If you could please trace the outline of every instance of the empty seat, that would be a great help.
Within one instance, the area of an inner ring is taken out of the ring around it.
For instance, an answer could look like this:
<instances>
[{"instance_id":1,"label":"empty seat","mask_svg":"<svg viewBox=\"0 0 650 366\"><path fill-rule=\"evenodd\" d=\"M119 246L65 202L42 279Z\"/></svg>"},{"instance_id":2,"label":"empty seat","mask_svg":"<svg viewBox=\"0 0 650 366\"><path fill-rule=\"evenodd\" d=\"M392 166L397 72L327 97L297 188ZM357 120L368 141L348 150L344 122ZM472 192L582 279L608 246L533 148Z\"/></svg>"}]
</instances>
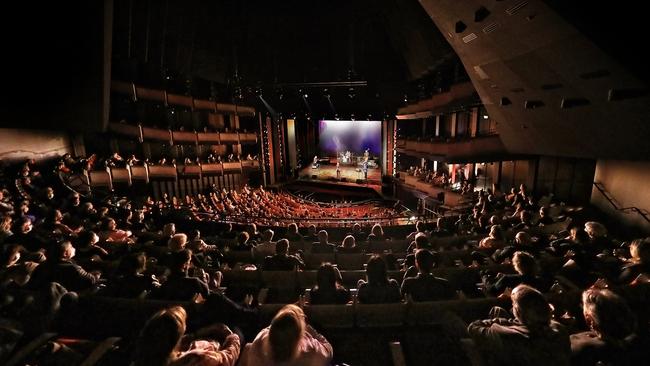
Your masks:
<instances>
[{"instance_id":1,"label":"empty seat","mask_svg":"<svg viewBox=\"0 0 650 366\"><path fill-rule=\"evenodd\" d=\"M112 184L110 175L107 170L94 170L88 172L90 187L106 187L112 190Z\"/></svg>"},{"instance_id":2,"label":"empty seat","mask_svg":"<svg viewBox=\"0 0 650 366\"><path fill-rule=\"evenodd\" d=\"M396 327L404 324L406 311L406 305L401 303L395 303L393 304L357 304L355 312L356 314L356 324L360 327Z\"/></svg>"},{"instance_id":3,"label":"empty seat","mask_svg":"<svg viewBox=\"0 0 650 366\"><path fill-rule=\"evenodd\" d=\"M364 264L366 264L369 258L369 255L359 253L361 254L336 254L336 262L340 270L364 270Z\"/></svg>"},{"instance_id":4,"label":"empty seat","mask_svg":"<svg viewBox=\"0 0 650 366\"><path fill-rule=\"evenodd\" d=\"M310 253L304 255L305 266L309 269L318 269L322 263L328 262L331 263L335 263L335 253L328 253L318 254Z\"/></svg>"},{"instance_id":5,"label":"empty seat","mask_svg":"<svg viewBox=\"0 0 650 366\"><path fill-rule=\"evenodd\" d=\"M347 304L345 305L311 305L305 307L305 312L310 323L322 328L350 328L354 326L354 320L355 312L354 305Z\"/></svg>"},{"instance_id":6,"label":"empty seat","mask_svg":"<svg viewBox=\"0 0 650 366\"><path fill-rule=\"evenodd\" d=\"M124 184L131 185L131 172L129 169L125 168L110 168L112 182L115 184L116 183L120 183Z\"/></svg>"}]
</instances>

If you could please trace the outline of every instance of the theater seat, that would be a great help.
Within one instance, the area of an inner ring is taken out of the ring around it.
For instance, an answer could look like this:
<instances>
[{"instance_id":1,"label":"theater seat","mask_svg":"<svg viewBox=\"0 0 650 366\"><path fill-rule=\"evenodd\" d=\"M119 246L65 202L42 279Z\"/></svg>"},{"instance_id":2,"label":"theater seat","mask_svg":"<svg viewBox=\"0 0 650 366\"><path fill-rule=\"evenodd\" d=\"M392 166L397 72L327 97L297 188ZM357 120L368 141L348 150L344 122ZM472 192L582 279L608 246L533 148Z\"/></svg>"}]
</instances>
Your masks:
<instances>
[{"instance_id":1,"label":"theater seat","mask_svg":"<svg viewBox=\"0 0 650 366\"><path fill-rule=\"evenodd\" d=\"M356 322L357 326L362 328L375 327L396 327L401 326L404 324L406 312L406 304L398 303L392 304L356 304Z\"/></svg>"},{"instance_id":2,"label":"theater seat","mask_svg":"<svg viewBox=\"0 0 650 366\"><path fill-rule=\"evenodd\" d=\"M354 306L350 304L344 305L311 305L305 307L305 312L310 323L311 323L318 327L328 328L352 328L354 325L355 310Z\"/></svg>"}]
</instances>

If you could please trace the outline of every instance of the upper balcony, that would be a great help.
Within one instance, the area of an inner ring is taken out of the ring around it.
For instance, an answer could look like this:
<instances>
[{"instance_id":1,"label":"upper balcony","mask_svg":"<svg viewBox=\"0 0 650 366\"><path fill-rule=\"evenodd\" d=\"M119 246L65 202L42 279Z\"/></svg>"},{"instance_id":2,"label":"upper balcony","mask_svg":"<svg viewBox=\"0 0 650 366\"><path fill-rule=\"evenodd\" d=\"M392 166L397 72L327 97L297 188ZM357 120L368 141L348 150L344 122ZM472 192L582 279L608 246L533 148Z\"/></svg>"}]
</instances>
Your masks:
<instances>
[{"instance_id":1,"label":"upper balcony","mask_svg":"<svg viewBox=\"0 0 650 366\"><path fill-rule=\"evenodd\" d=\"M460 161L469 159L486 158L496 158L508 154L498 134L492 134L473 138L453 139L443 139L439 138L423 139L404 139L398 140L396 146L398 152L418 157L424 157L429 159L438 157L439 160L450 161Z\"/></svg>"}]
</instances>

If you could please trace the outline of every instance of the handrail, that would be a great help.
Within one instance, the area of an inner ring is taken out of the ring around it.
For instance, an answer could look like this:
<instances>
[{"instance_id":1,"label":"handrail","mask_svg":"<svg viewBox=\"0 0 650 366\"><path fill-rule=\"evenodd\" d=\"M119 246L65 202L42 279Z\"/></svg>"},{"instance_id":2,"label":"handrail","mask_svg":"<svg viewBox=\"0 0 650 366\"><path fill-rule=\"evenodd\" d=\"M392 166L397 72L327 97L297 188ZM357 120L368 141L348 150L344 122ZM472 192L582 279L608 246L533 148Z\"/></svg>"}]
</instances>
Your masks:
<instances>
[{"instance_id":1,"label":"handrail","mask_svg":"<svg viewBox=\"0 0 650 366\"><path fill-rule=\"evenodd\" d=\"M368 224L373 223L378 223L390 225L397 225L410 224L414 223L413 217L407 216L379 217L372 218L370 217L356 218L315 218L293 217L272 217L232 215L220 216L220 214L202 212L196 214L200 216L214 218L218 217L218 221L225 223L244 224L251 223L270 222L287 224L294 223L301 223L305 222L319 226L344 225L350 225L361 222Z\"/></svg>"},{"instance_id":2,"label":"handrail","mask_svg":"<svg viewBox=\"0 0 650 366\"><path fill-rule=\"evenodd\" d=\"M169 93L165 90L147 88L136 85L132 82L128 82L116 80L112 80L111 85L111 91L117 93L129 95L134 102L140 99L158 101L162 101L166 105L172 105L176 106L187 107L193 110L208 110L216 113L218 112L243 116L254 116L256 112L254 107L233 104L221 103L209 100L197 99L191 96L187 96Z\"/></svg>"},{"instance_id":3,"label":"handrail","mask_svg":"<svg viewBox=\"0 0 650 366\"><path fill-rule=\"evenodd\" d=\"M613 197L609 193L604 186L603 183L597 182L593 182L593 184L602 195L603 195L616 211L625 212L635 212L645 219L650 224L650 214L647 210L638 208L634 206L624 207L623 208L619 207L617 203Z\"/></svg>"}]
</instances>

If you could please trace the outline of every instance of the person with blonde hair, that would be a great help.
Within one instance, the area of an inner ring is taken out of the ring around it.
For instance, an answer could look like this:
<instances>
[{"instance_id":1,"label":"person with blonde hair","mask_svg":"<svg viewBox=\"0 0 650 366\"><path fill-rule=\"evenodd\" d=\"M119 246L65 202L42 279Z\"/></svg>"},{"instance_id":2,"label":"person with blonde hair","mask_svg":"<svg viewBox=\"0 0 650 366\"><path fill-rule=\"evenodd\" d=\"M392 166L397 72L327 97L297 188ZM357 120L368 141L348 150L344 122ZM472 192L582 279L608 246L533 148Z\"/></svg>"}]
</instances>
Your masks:
<instances>
[{"instance_id":1,"label":"person with blonde hair","mask_svg":"<svg viewBox=\"0 0 650 366\"><path fill-rule=\"evenodd\" d=\"M272 320L270 326L260 331L253 342L246 347L239 364L243 366L257 366L261 365L270 366L278 365L289 366L307 365L316 366L324 366L329 364L333 356L333 348L326 338L320 334L305 322L305 315L302 309L295 305L291 304L283 307Z\"/></svg>"},{"instance_id":2,"label":"person with blonde hair","mask_svg":"<svg viewBox=\"0 0 650 366\"><path fill-rule=\"evenodd\" d=\"M136 349L132 366L187 366L192 365L203 366L234 366L239 356L240 350L240 340L238 335L234 333L226 326L222 324L216 324L199 330L193 335L185 335L187 316L186 310L179 306L161 310L148 320L141 332L136 344ZM190 339L195 337L207 339ZM221 344L216 340L224 340Z\"/></svg>"}]
</instances>

